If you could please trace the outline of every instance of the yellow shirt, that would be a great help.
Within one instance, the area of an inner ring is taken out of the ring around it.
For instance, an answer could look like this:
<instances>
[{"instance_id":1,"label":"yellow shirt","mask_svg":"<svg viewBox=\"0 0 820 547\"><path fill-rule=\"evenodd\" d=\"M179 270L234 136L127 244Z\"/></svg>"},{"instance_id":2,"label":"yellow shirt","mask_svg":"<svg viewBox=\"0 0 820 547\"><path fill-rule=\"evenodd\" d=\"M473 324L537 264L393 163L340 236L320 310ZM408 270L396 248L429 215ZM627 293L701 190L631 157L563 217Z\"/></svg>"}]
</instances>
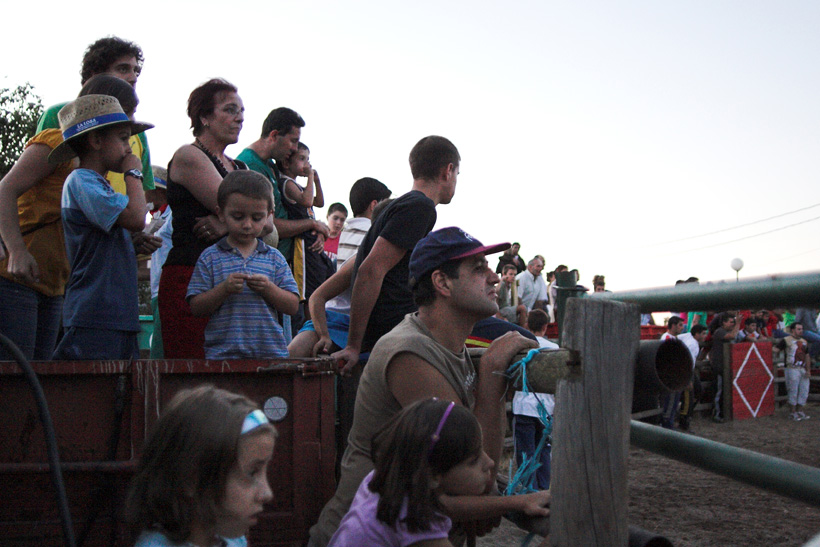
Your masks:
<instances>
[{"instance_id":1,"label":"yellow shirt","mask_svg":"<svg viewBox=\"0 0 820 547\"><path fill-rule=\"evenodd\" d=\"M61 200L63 185L68 175L76 167L76 159L57 165L53 173L38 182L31 188L20 196L17 200L20 229L27 248L36 261L40 272L40 283L21 283L47 296L56 296L63 295L69 274L69 266L66 254L63 227L61 219ZM33 137L26 145L43 144L54 150L63 140L59 129L46 129ZM5 259L0 262L0 276L14 282L20 283L11 277L7 270L9 260Z\"/></svg>"},{"instance_id":2,"label":"yellow shirt","mask_svg":"<svg viewBox=\"0 0 820 547\"><path fill-rule=\"evenodd\" d=\"M106 176L106 178L116 192L121 194L126 195L126 187L123 174L109 171ZM143 157L144 150L141 141L137 135L131 135L129 142L133 154L139 158Z\"/></svg>"}]
</instances>

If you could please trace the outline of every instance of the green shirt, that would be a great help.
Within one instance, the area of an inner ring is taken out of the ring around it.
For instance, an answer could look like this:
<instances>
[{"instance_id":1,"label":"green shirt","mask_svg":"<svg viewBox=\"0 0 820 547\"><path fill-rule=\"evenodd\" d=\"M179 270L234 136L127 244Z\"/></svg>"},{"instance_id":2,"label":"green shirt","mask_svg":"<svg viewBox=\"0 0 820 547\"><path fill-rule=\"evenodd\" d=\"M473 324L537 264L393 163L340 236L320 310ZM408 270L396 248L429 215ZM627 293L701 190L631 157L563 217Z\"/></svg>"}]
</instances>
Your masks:
<instances>
[{"instance_id":1,"label":"green shirt","mask_svg":"<svg viewBox=\"0 0 820 547\"><path fill-rule=\"evenodd\" d=\"M784 328L788 328L795 320L795 314L787 311L782 314L782 315L784 323Z\"/></svg>"},{"instance_id":2,"label":"green shirt","mask_svg":"<svg viewBox=\"0 0 820 547\"><path fill-rule=\"evenodd\" d=\"M288 219L288 215L285 209L278 186L277 179L277 171L272 160L264 160L253 150L249 148L245 148L237 157L236 159L243 161L249 168L265 176L270 182L273 188L274 202L274 217L280 219ZM293 258L293 238L279 238L278 250L283 254L288 262L292 264Z\"/></svg>"},{"instance_id":3,"label":"green shirt","mask_svg":"<svg viewBox=\"0 0 820 547\"><path fill-rule=\"evenodd\" d=\"M152 168L148 144L144 132L137 135L141 143L143 152L141 158L142 162L143 184L143 190L150 190L155 188L154 178ZM58 117L58 113L68 102L53 105L46 109L39 119L37 129L37 134L46 129L60 129Z\"/></svg>"}]
</instances>

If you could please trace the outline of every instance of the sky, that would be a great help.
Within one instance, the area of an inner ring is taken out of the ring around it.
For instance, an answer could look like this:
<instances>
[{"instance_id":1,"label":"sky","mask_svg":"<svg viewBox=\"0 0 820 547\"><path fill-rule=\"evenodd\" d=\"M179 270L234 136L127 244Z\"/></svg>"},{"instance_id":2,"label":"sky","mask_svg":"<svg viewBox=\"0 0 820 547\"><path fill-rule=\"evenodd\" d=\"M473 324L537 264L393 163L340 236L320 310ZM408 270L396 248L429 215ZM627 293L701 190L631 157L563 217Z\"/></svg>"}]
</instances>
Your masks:
<instances>
[{"instance_id":1,"label":"sky","mask_svg":"<svg viewBox=\"0 0 820 547\"><path fill-rule=\"evenodd\" d=\"M136 89L141 101L135 118L157 125L147 133L154 165L165 165L178 147L192 141L185 105L190 91L211 77L222 77L236 85L247 109L240 142L226 151L234 156L259 136L266 113L280 105L296 109L308 123L301 134L323 183L326 204L347 200L350 185L364 175L380 179L398 196L412 188L407 154L420 137L443 134L458 147L462 158L456 194L451 204L439 206L437 228L458 225L485 243L518 241L524 259L543 254L548 272L561 263L580 270L581 283L590 287L593 275L604 274L610 291L666 286L693 275L706 280L734 279L733 258L743 260L740 278L818 270L820 213L820 61L820 3L813 1L522 1L311 1L157 2L123 3L45 1L4 5L5 29L0 35L0 88L30 82L47 105L71 99L80 89L79 71L84 48L98 38L113 34L140 44L146 61Z\"/></svg>"}]
</instances>

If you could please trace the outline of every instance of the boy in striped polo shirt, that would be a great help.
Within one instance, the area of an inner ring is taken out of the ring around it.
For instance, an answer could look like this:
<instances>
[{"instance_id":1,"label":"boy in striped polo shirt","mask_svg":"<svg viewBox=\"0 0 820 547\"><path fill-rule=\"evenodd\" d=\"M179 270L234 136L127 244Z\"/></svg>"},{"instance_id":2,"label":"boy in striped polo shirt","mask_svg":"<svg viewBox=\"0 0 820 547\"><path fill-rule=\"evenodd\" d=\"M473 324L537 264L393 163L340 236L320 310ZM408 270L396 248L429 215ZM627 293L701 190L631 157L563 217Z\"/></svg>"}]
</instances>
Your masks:
<instances>
[{"instance_id":1,"label":"boy in striped polo shirt","mask_svg":"<svg viewBox=\"0 0 820 547\"><path fill-rule=\"evenodd\" d=\"M207 359L262 359L288 356L286 340L282 328L277 320L277 312L292 314L297 311L299 300L298 288L284 257L279 251L258 239L266 225L272 223L273 199L270 183L261 175L253 171L237 170L228 174L219 187L217 196L218 216L229 234L201 253L188 287L187 298L193 314L212 316L205 330L205 355Z\"/></svg>"}]
</instances>

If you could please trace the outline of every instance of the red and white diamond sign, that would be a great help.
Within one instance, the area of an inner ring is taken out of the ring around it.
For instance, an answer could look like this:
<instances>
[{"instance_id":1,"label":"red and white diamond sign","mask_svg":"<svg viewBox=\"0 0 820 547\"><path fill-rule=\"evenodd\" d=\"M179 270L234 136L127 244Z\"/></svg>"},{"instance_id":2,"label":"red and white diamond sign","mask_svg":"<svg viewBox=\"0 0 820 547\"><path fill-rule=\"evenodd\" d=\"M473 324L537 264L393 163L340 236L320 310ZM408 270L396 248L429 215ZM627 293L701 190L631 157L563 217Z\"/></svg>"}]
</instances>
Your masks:
<instances>
[{"instance_id":1,"label":"red and white diamond sign","mask_svg":"<svg viewBox=\"0 0 820 547\"><path fill-rule=\"evenodd\" d=\"M731 351L731 357L733 376L733 419L744 419L772 415L774 411L774 376L772 372L772 348L770 342L733 344Z\"/></svg>"}]
</instances>

